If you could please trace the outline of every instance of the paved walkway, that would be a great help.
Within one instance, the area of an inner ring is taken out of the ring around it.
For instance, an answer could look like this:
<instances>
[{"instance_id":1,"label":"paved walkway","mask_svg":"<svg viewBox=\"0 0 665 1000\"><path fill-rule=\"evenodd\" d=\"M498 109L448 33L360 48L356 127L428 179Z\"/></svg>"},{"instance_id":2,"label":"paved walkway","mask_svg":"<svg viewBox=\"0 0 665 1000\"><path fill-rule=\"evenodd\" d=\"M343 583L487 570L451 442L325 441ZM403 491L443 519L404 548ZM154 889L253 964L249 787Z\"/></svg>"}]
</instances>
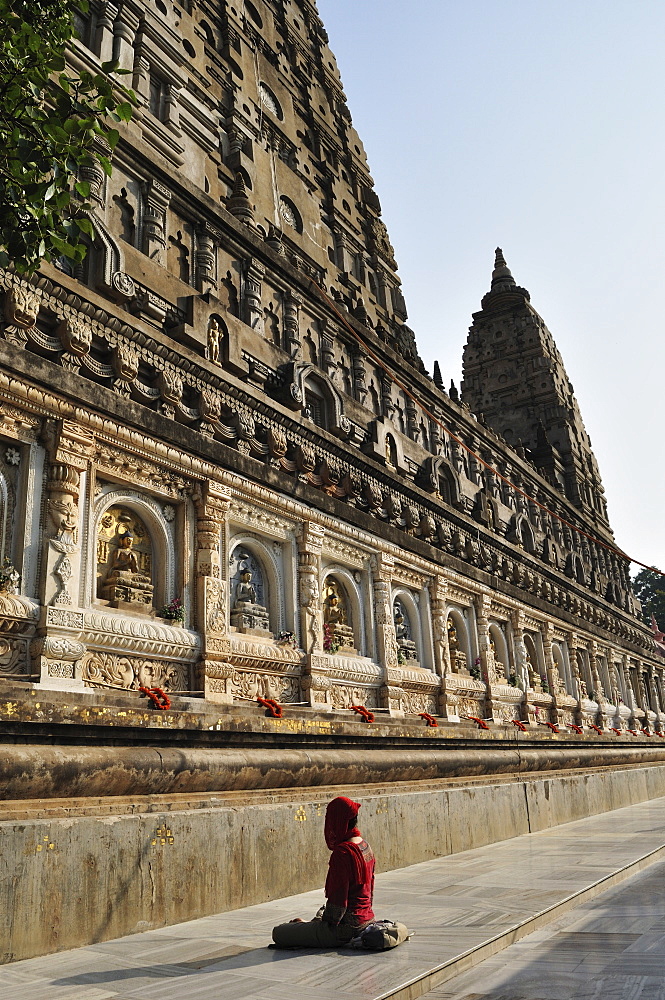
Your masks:
<instances>
[{"instance_id":1,"label":"paved walkway","mask_svg":"<svg viewBox=\"0 0 665 1000\"><path fill-rule=\"evenodd\" d=\"M579 1000L665 1000L665 863L659 863L556 920L545 929L537 931L466 973L425 994L423 1000Z\"/></svg>"},{"instance_id":2,"label":"paved walkway","mask_svg":"<svg viewBox=\"0 0 665 1000\"><path fill-rule=\"evenodd\" d=\"M346 1000L385 1000L389 997L412 1000L437 987L431 996L480 1000L485 994L476 986L451 994L452 983L441 984L483 960L502 951L490 965L499 985L508 952L503 949L532 932L548 927L524 961L533 964L541 940L544 959L557 944L553 921L576 905L646 867L643 890L624 889L650 924L648 930L634 930L630 919L621 919L617 925L626 949L626 935L644 936L643 952L652 945L660 957L665 929L661 897L655 897L650 883L665 871L665 798L378 876L375 902L377 916L403 920L416 932L413 939L392 952L377 954L348 951L279 951L266 949L272 925L296 915L312 916L321 901L321 892L312 892L46 957L19 962L0 968L0 994L4 1000ZM576 953L574 940L561 938L577 967L595 956L592 928ZM568 998L577 992L518 994L509 989L488 997ZM659 993L628 993L626 997L655 1000ZM625 995L609 991L601 996L615 1000ZM485 973L480 970L467 974L484 977Z\"/></svg>"}]
</instances>

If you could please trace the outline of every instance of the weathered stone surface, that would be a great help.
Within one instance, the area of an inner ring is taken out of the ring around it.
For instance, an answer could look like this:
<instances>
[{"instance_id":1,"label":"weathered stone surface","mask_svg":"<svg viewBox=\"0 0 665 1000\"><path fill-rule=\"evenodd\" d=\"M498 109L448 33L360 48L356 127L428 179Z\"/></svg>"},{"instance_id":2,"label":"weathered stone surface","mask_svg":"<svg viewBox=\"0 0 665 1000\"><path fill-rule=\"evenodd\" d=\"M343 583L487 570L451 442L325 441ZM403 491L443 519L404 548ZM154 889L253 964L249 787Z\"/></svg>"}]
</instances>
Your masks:
<instances>
[{"instance_id":1,"label":"weathered stone surface","mask_svg":"<svg viewBox=\"0 0 665 1000\"><path fill-rule=\"evenodd\" d=\"M142 796L107 801L106 814L88 815L81 800L34 804L40 812L0 821L0 937L2 962L73 947L266 900L320 886L328 855L321 837L325 802L335 794L349 792L362 803L362 829L375 848L381 871L484 845L587 815L665 794L665 765L601 769L590 775L557 772L544 776L455 782L439 781L261 792L249 794L235 792L192 798L183 794ZM99 800L88 800L88 810L101 809Z\"/></svg>"}]
</instances>

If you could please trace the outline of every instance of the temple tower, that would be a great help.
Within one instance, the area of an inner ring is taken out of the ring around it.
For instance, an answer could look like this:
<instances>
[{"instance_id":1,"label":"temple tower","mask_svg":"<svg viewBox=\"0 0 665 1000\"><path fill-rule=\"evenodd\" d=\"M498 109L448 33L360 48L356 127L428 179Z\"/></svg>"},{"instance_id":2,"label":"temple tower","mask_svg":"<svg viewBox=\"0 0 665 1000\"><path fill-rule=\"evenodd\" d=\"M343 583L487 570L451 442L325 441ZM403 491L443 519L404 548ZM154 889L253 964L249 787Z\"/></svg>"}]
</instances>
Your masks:
<instances>
[{"instance_id":1,"label":"temple tower","mask_svg":"<svg viewBox=\"0 0 665 1000\"><path fill-rule=\"evenodd\" d=\"M501 249L497 248L490 290L483 298L481 311L474 314L463 356L462 400L515 448L523 448L541 473L563 492L605 536L611 537L604 492L598 467L573 389L551 333L530 302L529 291L517 285L506 263Z\"/></svg>"}]
</instances>

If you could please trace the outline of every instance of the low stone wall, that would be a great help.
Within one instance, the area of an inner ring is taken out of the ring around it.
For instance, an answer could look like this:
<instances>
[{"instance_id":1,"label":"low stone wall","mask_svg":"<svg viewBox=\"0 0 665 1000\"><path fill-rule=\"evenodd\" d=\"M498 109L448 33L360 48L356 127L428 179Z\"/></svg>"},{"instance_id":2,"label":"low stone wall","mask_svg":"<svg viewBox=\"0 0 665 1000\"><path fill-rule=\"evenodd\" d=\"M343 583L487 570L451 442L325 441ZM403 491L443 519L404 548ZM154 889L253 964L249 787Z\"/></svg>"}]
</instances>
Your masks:
<instances>
[{"instance_id":1,"label":"low stone wall","mask_svg":"<svg viewBox=\"0 0 665 1000\"><path fill-rule=\"evenodd\" d=\"M335 759L342 751L281 751L270 759L263 753L264 775L279 767L283 776L300 777L299 787L247 790L248 778L263 773L255 760L249 770L246 755L231 751L223 766L217 750L216 784L234 788L244 773L245 791L196 791L204 751L164 751L163 774L171 775L159 794L136 794L128 780L120 796L104 795L99 774L114 772L94 759L96 779L87 785L87 798L5 801L0 816L0 924L1 959L5 962L70 948L303 891L323 884L328 856L321 837L325 803L336 794L348 793L362 802L361 827L375 849L383 871L494 842L665 794L665 762L625 764L616 756L603 765L597 757L604 747L577 750L577 768L591 766L579 756L586 751L597 754L594 770L559 770L538 774L536 754L529 774L527 751L520 750L520 773L505 774L515 751L502 751L504 772L491 777L418 775L420 780L393 781L381 775L371 751L354 753L359 772L373 768L374 779L303 787L315 774L309 768L322 768L319 777L351 774ZM86 787L79 760L56 774L54 754L66 748L2 747L5 758L30 750L33 767L14 772L15 790L33 773L35 794L43 796L66 780L74 788ZM428 767L454 767L454 750L421 755L438 759ZM101 749L121 758L122 748L67 748L74 755L99 754ZM481 773L493 768L490 749L478 750ZM420 754L409 751L386 760L385 775L398 766L397 757ZM180 770L169 766L169 753L182 757ZM133 780L139 788L146 774L136 766ZM553 756L570 752L551 748Z\"/></svg>"}]
</instances>

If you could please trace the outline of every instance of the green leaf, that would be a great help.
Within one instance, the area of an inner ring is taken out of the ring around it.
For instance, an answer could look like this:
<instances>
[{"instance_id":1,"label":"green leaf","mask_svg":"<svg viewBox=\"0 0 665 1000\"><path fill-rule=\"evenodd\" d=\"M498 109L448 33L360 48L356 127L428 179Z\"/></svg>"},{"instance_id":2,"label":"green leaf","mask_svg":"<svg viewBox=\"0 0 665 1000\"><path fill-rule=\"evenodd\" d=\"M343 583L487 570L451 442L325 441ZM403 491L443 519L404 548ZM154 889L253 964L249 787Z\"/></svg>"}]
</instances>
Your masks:
<instances>
[{"instance_id":1,"label":"green leaf","mask_svg":"<svg viewBox=\"0 0 665 1000\"><path fill-rule=\"evenodd\" d=\"M85 198L89 197L91 190L90 183L86 181L82 182L78 181L75 185L75 189L78 194Z\"/></svg>"}]
</instances>

